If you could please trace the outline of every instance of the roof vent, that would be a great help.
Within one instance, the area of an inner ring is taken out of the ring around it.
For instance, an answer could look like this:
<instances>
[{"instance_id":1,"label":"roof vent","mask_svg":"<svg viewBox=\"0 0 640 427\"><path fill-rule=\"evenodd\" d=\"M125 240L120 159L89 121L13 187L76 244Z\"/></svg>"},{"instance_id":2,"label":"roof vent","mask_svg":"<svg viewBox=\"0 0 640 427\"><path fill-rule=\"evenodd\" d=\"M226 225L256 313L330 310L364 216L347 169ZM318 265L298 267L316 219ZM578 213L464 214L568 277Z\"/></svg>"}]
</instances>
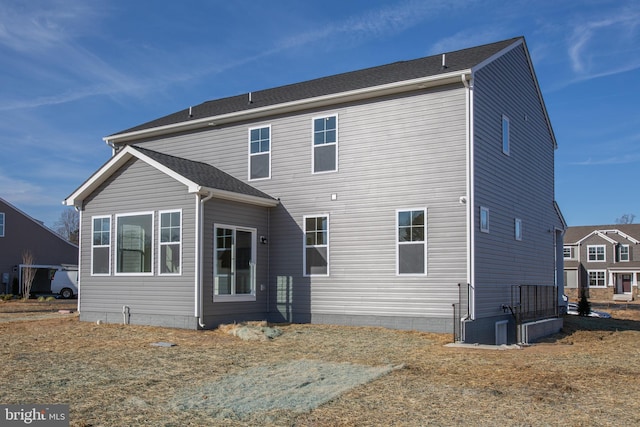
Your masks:
<instances>
[{"instance_id":1,"label":"roof vent","mask_svg":"<svg viewBox=\"0 0 640 427\"><path fill-rule=\"evenodd\" d=\"M252 98L252 92L249 92L248 95L248 103L251 104L253 103Z\"/></svg>"},{"instance_id":2,"label":"roof vent","mask_svg":"<svg viewBox=\"0 0 640 427\"><path fill-rule=\"evenodd\" d=\"M447 68L446 61L446 55L444 54L442 54L442 69L446 69Z\"/></svg>"},{"instance_id":3,"label":"roof vent","mask_svg":"<svg viewBox=\"0 0 640 427\"><path fill-rule=\"evenodd\" d=\"M189 118L192 118L193 117L192 108L190 105L189 110Z\"/></svg>"}]
</instances>

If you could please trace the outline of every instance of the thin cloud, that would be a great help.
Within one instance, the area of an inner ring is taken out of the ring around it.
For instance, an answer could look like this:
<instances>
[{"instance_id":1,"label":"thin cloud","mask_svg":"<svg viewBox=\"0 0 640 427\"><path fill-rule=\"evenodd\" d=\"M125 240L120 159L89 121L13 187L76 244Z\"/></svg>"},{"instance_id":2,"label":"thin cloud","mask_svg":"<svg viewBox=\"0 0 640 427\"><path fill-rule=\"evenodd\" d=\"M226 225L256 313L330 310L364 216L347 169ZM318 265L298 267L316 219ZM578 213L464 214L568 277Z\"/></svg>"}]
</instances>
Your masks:
<instances>
[{"instance_id":1,"label":"thin cloud","mask_svg":"<svg viewBox=\"0 0 640 427\"><path fill-rule=\"evenodd\" d=\"M585 160L577 162L570 162L569 165L582 166L609 165L620 165L625 164L636 163L640 162L640 154L627 154L618 156L614 156L598 158L589 158Z\"/></svg>"},{"instance_id":2,"label":"thin cloud","mask_svg":"<svg viewBox=\"0 0 640 427\"><path fill-rule=\"evenodd\" d=\"M637 35L640 22L640 10L636 7L635 9L625 8L618 10L615 14L598 19L588 20L574 26L569 42L568 54L570 61L571 67L577 77L574 81L582 81L625 72L636 69L640 67L640 61L637 48Z\"/></svg>"}]
</instances>

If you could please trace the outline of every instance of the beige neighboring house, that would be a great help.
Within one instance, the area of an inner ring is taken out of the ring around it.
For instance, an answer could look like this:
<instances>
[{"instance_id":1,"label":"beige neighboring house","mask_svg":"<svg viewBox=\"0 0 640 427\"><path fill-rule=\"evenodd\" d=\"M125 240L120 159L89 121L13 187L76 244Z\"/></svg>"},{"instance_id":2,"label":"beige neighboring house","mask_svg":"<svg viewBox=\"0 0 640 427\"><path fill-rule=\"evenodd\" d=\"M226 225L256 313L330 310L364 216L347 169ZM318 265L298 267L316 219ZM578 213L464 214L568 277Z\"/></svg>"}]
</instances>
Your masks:
<instances>
[{"instance_id":1,"label":"beige neighboring house","mask_svg":"<svg viewBox=\"0 0 640 427\"><path fill-rule=\"evenodd\" d=\"M628 301L638 298L638 283L640 279L640 224L619 224L615 225L581 226L568 228L564 237L564 273L565 293L573 300L580 298L580 291L584 290L589 298L593 300L605 300Z\"/></svg>"}]
</instances>

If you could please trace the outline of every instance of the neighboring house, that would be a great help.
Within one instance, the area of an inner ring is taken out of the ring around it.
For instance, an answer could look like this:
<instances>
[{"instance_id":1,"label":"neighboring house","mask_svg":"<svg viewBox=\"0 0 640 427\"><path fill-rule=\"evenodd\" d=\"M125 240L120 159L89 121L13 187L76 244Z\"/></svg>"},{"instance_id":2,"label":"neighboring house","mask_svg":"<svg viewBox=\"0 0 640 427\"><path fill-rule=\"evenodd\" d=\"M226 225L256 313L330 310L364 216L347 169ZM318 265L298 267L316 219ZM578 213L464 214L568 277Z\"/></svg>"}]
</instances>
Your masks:
<instances>
[{"instance_id":1,"label":"neighboring house","mask_svg":"<svg viewBox=\"0 0 640 427\"><path fill-rule=\"evenodd\" d=\"M188 328L211 328L221 323L261 319L277 322L304 322L376 326L455 333L461 341L498 343L515 340L515 322L510 310L521 303L520 286L545 288L546 317L556 316L558 292L562 294L562 235L565 226L554 199L554 151L557 145L523 37L430 57L396 63L206 102L104 138L114 150L113 157L64 201L81 211L80 319L160 325ZM552 322L557 331L563 321L554 317Z\"/></svg>"},{"instance_id":2,"label":"neighboring house","mask_svg":"<svg viewBox=\"0 0 640 427\"><path fill-rule=\"evenodd\" d=\"M586 292L588 297L595 300L616 300L629 301L638 296L638 283L640 279L640 224L619 224L615 225L584 226L569 227L566 232L564 243L564 261L565 291L568 296L575 300L579 299L582 291Z\"/></svg>"},{"instance_id":3,"label":"neighboring house","mask_svg":"<svg viewBox=\"0 0 640 427\"><path fill-rule=\"evenodd\" d=\"M0 197L0 293L16 294L20 293L19 275L19 267L23 262L23 253L28 250L33 256L33 263L37 265L78 265L79 248L66 240L40 222L31 217ZM48 276L48 271L38 271L33 286L33 291L50 285L50 280Z\"/></svg>"}]
</instances>

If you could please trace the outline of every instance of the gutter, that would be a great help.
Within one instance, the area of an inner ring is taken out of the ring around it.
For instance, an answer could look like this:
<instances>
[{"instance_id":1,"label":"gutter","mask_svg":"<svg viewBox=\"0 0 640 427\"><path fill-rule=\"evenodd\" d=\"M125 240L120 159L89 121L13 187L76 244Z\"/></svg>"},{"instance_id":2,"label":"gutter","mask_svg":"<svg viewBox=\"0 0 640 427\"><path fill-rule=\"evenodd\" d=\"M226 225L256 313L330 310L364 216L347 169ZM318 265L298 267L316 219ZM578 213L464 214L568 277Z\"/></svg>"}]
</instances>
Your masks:
<instances>
[{"instance_id":1,"label":"gutter","mask_svg":"<svg viewBox=\"0 0 640 427\"><path fill-rule=\"evenodd\" d=\"M461 76L466 76L472 71L468 69L458 71L397 82L387 84L331 94L271 105L252 109L233 112L146 129L108 136L102 139L113 148L113 144L129 142L137 139L162 135L184 131L211 127L242 120L251 120L275 114L281 114L298 110L333 105L337 102L346 102L376 97L394 93L398 93L458 82Z\"/></svg>"}]
</instances>

